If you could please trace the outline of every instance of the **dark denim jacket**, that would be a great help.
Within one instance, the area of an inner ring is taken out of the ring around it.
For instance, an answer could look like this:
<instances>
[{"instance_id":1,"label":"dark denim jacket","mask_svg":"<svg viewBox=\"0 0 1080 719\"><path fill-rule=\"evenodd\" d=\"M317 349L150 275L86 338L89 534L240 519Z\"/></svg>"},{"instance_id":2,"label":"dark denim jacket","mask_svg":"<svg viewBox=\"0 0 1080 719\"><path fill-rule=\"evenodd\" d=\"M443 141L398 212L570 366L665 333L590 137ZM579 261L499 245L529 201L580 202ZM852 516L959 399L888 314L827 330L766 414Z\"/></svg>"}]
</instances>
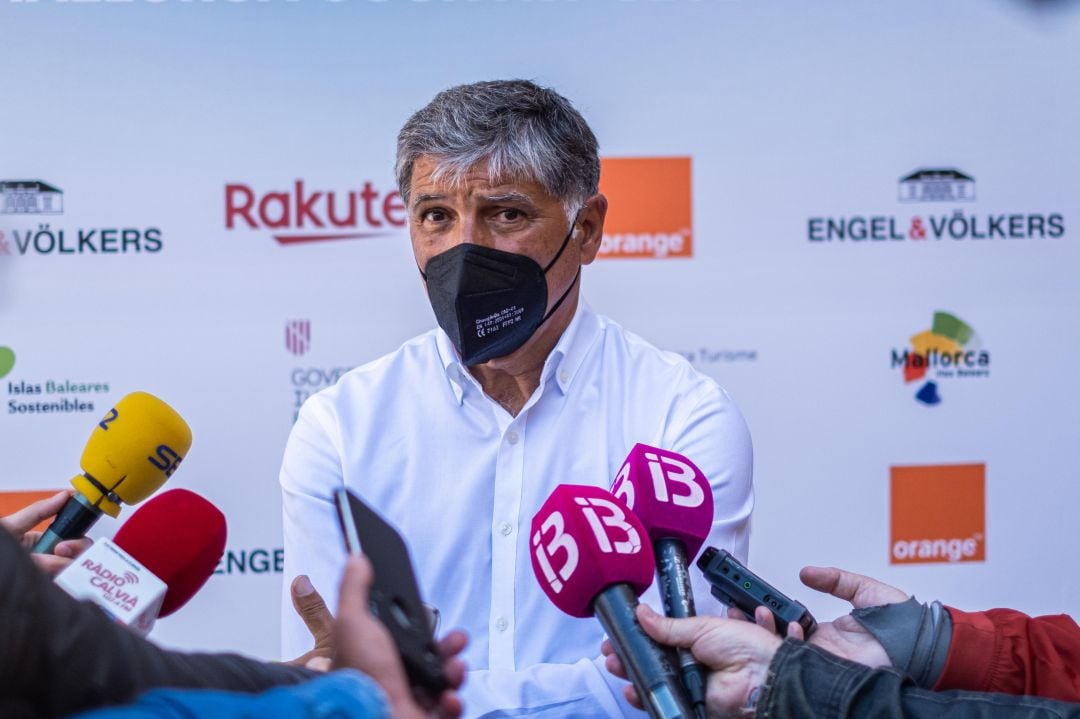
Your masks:
<instances>
[{"instance_id":1,"label":"dark denim jacket","mask_svg":"<svg viewBox=\"0 0 1080 719\"><path fill-rule=\"evenodd\" d=\"M996 718L1023 719L1080 718L1080 705L1039 698L961 691L935 692L917 687L911 679L892 669L872 669L839 658L815 646L790 639L785 641L771 662L769 677L758 701L756 717L763 719L807 718L940 719Z\"/></svg>"}]
</instances>

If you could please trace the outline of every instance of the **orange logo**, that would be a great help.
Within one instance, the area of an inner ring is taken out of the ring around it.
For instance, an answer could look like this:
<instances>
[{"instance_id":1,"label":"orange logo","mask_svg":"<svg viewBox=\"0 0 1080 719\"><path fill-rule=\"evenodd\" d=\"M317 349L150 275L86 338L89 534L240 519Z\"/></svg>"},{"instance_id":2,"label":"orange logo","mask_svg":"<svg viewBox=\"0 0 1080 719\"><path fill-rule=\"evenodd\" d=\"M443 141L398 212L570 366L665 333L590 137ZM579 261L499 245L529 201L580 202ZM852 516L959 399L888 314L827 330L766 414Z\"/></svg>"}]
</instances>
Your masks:
<instances>
[{"instance_id":1,"label":"orange logo","mask_svg":"<svg viewBox=\"0 0 1080 719\"><path fill-rule=\"evenodd\" d=\"M599 190L609 198L609 210L605 221L603 238L598 258L653 258L692 257L691 157L657 157L652 158L602 158Z\"/></svg>"},{"instance_id":2,"label":"orange logo","mask_svg":"<svg viewBox=\"0 0 1080 719\"><path fill-rule=\"evenodd\" d=\"M985 464L973 464L895 466L890 468L891 520L890 564L985 561Z\"/></svg>"},{"instance_id":3,"label":"orange logo","mask_svg":"<svg viewBox=\"0 0 1080 719\"><path fill-rule=\"evenodd\" d=\"M55 495L59 490L54 488L53 490L0 492L0 517L7 516L27 506L32 503ZM52 518L43 521L33 528L33 531L43 531L51 522Z\"/></svg>"}]
</instances>

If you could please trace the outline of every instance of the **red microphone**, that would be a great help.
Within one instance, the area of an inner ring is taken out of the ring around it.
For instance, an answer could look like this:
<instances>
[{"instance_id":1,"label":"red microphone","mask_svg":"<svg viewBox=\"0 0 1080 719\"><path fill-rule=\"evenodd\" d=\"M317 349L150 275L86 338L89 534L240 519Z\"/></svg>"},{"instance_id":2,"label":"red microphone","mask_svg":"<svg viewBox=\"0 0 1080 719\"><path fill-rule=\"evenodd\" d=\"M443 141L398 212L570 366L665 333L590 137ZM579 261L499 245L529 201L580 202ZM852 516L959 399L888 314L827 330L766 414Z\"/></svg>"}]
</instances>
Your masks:
<instances>
[{"instance_id":1,"label":"red microphone","mask_svg":"<svg viewBox=\"0 0 1080 719\"><path fill-rule=\"evenodd\" d=\"M655 568L654 560L645 541L647 533L641 522L620 500L604 489L591 486L559 485L533 518L530 531L534 572L544 592L559 609L575 617L598 616L649 715L655 719L681 719L692 715L670 655L644 632L634 613L638 596L651 584Z\"/></svg>"},{"instance_id":2,"label":"red microphone","mask_svg":"<svg viewBox=\"0 0 1080 719\"><path fill-rule=\"evenodd\" d=\"M167 590L158 617L168 616L183 606L202 588L214 571L225 549L227 534L226 520L222 512L210 502L196 493L183 489L174 489L162 493L144 503L120 528L113 541L166 584Z\"/></svg>"},{"instance_id":3,"label":"red microphone","mask_svg":"<svg viewBox=\"0 0 1080 719\"><path fill-rule=\"evenodd\" d=\"M613 493L626 502L643 524L653 544L661 597L666 616L684 618L696 615L688 567L709 535L714 516L711 486L699 468L684 455L638 443L633 447L612 486ZM677 653L683 680L698 717L705 717L705 692L706 672L689 650L681 649Z\"/></svg>"}]
</instances>

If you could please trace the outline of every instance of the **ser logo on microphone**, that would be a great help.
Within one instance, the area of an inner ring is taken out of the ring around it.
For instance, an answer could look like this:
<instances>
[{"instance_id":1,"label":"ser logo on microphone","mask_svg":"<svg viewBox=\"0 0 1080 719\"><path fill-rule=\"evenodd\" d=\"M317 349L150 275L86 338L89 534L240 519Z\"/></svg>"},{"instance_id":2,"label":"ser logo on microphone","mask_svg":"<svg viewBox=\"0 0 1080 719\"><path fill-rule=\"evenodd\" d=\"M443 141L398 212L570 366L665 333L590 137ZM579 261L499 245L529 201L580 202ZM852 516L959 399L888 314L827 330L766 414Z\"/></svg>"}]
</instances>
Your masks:
<instances>
[{"instance_id":1,"label":"ser logo on microphone","mask_svg":"<svg viewBox=\"0 0 1080 719\"><path fill-rule=\"evenodd\" d=\"M578 566L580 554L578 542L572 534L567 531L563 510L555 510L545 518L540 528L533 534L532 541L535 556L546 580L554 592L559 594ZM592 532L592 537L598 550L605 554L634 555L642 550L642 542L638 530L627 521L627 516L622 508L614 502L598 497L575 497L573 509L579 512L585 519ZM563 555L561 564L556 571L552 563L560 551ZM550 533L546 545L543 540ZM582 541L590 539L586 534Z\"/></svg>"},{"instance_id":2,"label":"ser logo on microphone","mask_svg":"<svg viewBox=\"0 0 1080 719\"><path fill-rule=\"evenodd\" d=\"M643 452L652 480L653 492L657 501L683 507L692 508L701 506L705 501L705 493L698 479L696 468L681 460L667 455L661 456L655 452ZM623 500L632 510L635 506L635 485L630 479L634 458L633 454L621 468L612 487L613 494Z\"/></svg>"},{"instance_id":3,"label":"ser logo on microphone","mask_svg":"<svg viewBox=\"0 0 1080 719\"><path fill-rule=\"evenodd\" d=\"M183 457L167 445L163 444L157 447L156 456L151 456L146 459L155 467L164 472L166 477L170 477L176 470L182 461Z\"/></svg>"}]
</instances>

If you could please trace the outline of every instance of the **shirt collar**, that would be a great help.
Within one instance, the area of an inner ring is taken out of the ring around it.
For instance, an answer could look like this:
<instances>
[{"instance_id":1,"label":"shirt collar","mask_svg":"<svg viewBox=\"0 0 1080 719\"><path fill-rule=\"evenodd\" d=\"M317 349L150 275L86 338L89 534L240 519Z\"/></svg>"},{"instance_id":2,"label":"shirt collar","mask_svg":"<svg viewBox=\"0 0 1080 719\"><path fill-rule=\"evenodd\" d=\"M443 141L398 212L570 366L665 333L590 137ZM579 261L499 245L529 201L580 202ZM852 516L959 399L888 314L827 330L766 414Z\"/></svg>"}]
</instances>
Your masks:
<instances>
[{"instance_id":1,"label":"shirt collar","mask_svg":"<svg viewBox=\"0 0 1080 719\"><path fill-rule=\"evenodd\" d=\"M545 386L552 379L562 393L566 394L600 330L600 320L583 297L579 295L578 306L572 319L546 360L541 376L541 387ZM466 386L471 385L482 391L479 383L461 362L458 353L446 333L438 327L435 331L436 345L440 360L456 400L461 405Z\"/></svg>"}]
</instances>

